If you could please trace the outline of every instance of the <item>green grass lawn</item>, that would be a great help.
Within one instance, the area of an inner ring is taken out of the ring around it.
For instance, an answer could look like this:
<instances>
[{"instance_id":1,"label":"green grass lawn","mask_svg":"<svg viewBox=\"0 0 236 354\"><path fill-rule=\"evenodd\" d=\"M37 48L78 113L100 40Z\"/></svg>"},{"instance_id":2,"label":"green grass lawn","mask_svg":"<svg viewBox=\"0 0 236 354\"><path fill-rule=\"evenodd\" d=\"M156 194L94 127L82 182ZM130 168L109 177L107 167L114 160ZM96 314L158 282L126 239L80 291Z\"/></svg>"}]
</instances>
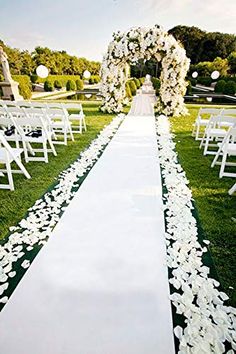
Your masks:
<instances>
[{"instance_id":1,"label":"green grass lawn","mask_svg":"<svg viewBox=\"0 0 236 354\"><path fill-rule=\"evenodd\" d=\"M59 173L68 167L71 163L77 159L80 152L86 148L89 144L97 135L104 126L110 123L113 116L99 112L99 103L93 102L89 103L84 103L83 106L84 112L86 116L87 128L87 132L82 134L75 134L75 141L71 142L69 139L68 146L60 145L54 145L59 156L55 157L50 153L49 156L49 163L47 164L43 162L30 162L25 165L32 178L28 180L22 175L15 174L14 177L15 191L0 190L0 239L5 238L8 233L9 227L14 225L24 217L29 207L31 207L37 199L41 197L53 184L56 184Z\"/></svg>"},{"instance_id":2,"label":"green grass lawn","mask_svg":"<svg viewBox=\"0 0 236 354\"><path fill-rule=\"evenodd\" d=\"M192 125L195 120L200 107L195 105L188 105L190 115L171 119L172 130L175 134L176 149L178 153L180 163L184 169L190 182L190 187L192 191L200 221L205 237L211 241L210 248L210 252L223 288L230 297L232 304L236 305L236 258L235 254L236 238L236 195L232 196L228 196L228 190L236 181L235 179L226 177L219 179L219 170L220 166L210 167L213 156L203 156L203 152L199 148L199 142L197 142L191 137ZM235 290L229 289L231 285Z\"/></svg>"}]
</instances>

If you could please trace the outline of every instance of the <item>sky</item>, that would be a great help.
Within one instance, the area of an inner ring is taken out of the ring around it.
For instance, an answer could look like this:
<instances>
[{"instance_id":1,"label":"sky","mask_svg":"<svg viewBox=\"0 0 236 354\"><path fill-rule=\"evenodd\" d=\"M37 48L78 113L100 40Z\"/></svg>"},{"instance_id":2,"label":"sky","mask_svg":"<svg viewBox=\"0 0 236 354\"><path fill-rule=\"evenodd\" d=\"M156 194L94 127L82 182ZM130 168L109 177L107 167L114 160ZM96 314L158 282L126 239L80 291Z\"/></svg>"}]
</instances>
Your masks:
<instances>
[{"instance_id":1,"label":"sky","mask_svg":"<svg viewBox=\"0 0 236 354\"><path fill-rule=\"evenodd\" d=\"M119 30L124 31L135 26L149 27L158 24L167 30L177 25L196 26L207 31L218 31L226 33L236 33L236 0L84 0L0 0L0 38L9 46L32 51L37 46L45 46L55 50L66 50L69 54L101 61L109 43L112 39L112 32Z\"/></svg>"}]
</instances>

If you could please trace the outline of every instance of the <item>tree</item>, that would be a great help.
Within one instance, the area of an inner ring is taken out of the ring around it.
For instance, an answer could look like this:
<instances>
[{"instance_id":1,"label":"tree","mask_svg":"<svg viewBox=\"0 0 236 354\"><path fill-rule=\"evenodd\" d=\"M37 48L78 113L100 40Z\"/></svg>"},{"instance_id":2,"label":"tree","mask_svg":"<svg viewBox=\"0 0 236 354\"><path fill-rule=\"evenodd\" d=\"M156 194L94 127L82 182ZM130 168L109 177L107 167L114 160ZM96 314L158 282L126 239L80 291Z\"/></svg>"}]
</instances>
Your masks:
<instances>
[{"instance_id":1,"label":"tree","mask_svg":"<svg viewBox=\"0 0 236 354\"><path fill-rule=\"evenodd\" d=\"M228 57L228 61L230 69L229 69L231 74L234 74L235 76L236 72L236 51L234 52L232 52Z\"/></svg>"}]
</instances>

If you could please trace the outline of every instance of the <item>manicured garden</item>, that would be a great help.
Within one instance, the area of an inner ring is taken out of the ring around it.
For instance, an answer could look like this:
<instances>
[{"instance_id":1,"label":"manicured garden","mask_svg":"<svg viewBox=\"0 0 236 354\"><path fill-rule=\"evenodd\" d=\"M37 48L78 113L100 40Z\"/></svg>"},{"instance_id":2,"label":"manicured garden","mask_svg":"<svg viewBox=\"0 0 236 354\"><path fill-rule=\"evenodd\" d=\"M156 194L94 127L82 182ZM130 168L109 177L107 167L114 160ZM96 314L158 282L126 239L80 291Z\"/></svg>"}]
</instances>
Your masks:
<instances>
[{"instance_id":1,"label":"manicured garden","mask_svg":"<svg viewBox=\"0 0 236 354\"><path fill-rule=\"evenodd\" d=\"M229 196L227 192L236 181L232 178L225 178L219 179L219 165L214 168L210 167L213 157L211 156L203 156L202 152L199 148L199 142L195 141L193 137L191 137L192 125L196 118L199 108L197 105L188 105L190 115L171 119L172 126L172 130L175 135L176 148L180 162L187 175L195 202L201 225L203 229L204 238L211 241L209 248L222 286L229 296L232 304L236 305L236 291L230 287L236 288L236 279L235 272L236 266L235 255L236 217L236 200L235 196Z\"/></svg>"}]
</instances>

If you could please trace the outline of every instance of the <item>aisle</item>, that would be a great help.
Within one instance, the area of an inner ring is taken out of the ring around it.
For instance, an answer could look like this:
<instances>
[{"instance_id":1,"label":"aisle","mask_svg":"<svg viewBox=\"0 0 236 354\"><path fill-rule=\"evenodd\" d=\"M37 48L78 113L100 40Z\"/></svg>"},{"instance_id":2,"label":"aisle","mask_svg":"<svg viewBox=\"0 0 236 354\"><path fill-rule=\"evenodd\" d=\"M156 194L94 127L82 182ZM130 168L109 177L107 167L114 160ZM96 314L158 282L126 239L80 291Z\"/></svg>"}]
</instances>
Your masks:
<instances>
[{"instance_id":1,"label":"aisle","mask_svg":"<svg viewBox=\"0 0 236 354\"><path fill-rule=\"evenodd\" d=\"M55 229L47 245L43 247L0 315L0 353L5 354L174 354L174 349L167 272L165 261L164 225L161 195L162 191L160 174L157 158L154 117L137 117L127 116L122 125L100 159L91 171Z\"/></svg>"}]
</instances>

